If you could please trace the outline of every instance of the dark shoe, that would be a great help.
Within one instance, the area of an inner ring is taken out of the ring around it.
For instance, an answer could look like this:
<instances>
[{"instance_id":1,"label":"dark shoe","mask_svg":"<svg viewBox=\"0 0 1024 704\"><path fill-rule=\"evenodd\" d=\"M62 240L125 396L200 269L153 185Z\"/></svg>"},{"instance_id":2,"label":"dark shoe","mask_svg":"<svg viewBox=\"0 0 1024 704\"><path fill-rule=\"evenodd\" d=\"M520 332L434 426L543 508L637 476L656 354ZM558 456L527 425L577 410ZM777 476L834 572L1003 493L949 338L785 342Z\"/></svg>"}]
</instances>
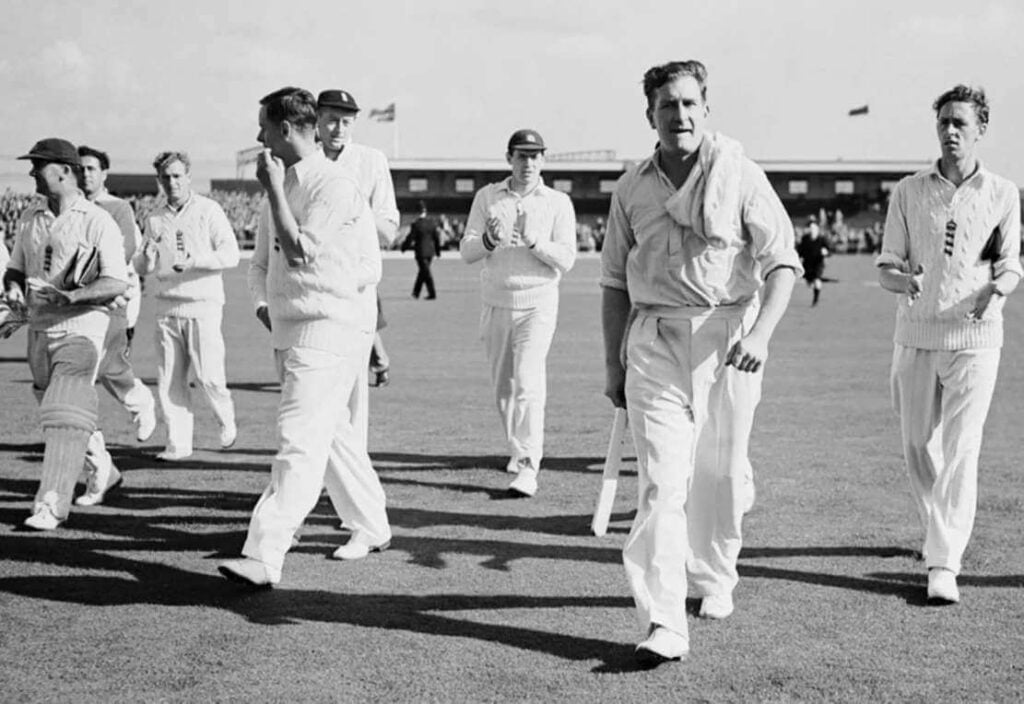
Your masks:
<instances>
[{"instance_id":1,"label":"dark shoe","mask_svg":"<svg viewBox=\"0 0 1024 704\"><path fill-rule=\"evenodd\" d=\"M437 296L435 295L429 295L425 297L425 300L433 300L437 298Z\"/></svg>"},{"instance_id":2,"label":"dark shoe","mask_svg":"<svg viewBox=\"0 0 1024 704\"><path fill-rule=\"evenodd\" d=\"M370 372L373 374L372 380L369 385L373 387L380 387L387 386L390 382L389 368L374 372Z\"/></svg>"}]
</instances>

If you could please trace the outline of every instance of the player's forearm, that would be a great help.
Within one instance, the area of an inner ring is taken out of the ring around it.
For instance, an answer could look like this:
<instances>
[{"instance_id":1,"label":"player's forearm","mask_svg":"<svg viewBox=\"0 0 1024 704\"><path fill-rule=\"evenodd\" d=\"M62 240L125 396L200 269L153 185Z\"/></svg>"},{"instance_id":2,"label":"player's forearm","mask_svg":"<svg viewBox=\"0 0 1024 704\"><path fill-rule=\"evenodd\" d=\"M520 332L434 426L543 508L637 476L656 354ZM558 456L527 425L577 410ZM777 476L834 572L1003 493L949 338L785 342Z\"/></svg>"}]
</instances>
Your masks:
<instances>
[{"instance_id":1,"label":"player's forearm","mask_svg":"<svg viewBox=\"0 0 1024 704\"><path fill-rule=\"evenodd\" d=\"M604 287L602 291L602 323L605 351L605 366L621 366L621 350L623 338L625 334L631 307L631 301L627 291L620 289Z\"/></svg>"},{"instance_id":2,"label":"player's forearm","mask_svg":"<svg viewBox=\"0 0 1024 704\"><path fill-rule=\"evenodd\" d=\"M289 265L296 266L307 258L302 245L300 228L288 204L282 187L273 187L267 189L268 200L278 240Z\"/></svg>"},{"instance_id":3,"label":"player's forearm","mask_svg":"<svg viewBox=\"0 0 1024 704\"><path fill-rule=\"evenodd\" d=\"M879 282L882 288L890 292L901 294L907 293L909 283L911 276L901 271L895 267L883 267L879 269Z\"/></svg>"},{"instance_id":4,"label":"player's forearm","mask_svg":"<svg viewBox=\"0 0 1024 704\"><path fill-rule=\"evenodd\" d=\"M101 277L84 287L66 292L71 303L77 305L88 305L105 303L125 293L128 288L128 282L110 277Z\"/></svg>"},{"instance_id":5,"label":"player's forearm","mask_svg":"<svg viewBox=\"0 0 1024 704\"><path fill-rule=\"evenodd\" d=\"M758 315L748 335L762 338L766 343L770 340L788 305L795 281L795 271L788 267L778 267L769 273L764 286L764 298Z\"/></svg>"},{"instance_id":6,"label":"player's forearm","mask_svg":"<svg viewBox=\"0 0 1024 704\"><path fill-rule=\"evenodd\" d=\"M382 250L391 248L396 240L398 232L398 224L383 215L375 213L374 218L380 247Z\"/></svg>"}]
</instances>

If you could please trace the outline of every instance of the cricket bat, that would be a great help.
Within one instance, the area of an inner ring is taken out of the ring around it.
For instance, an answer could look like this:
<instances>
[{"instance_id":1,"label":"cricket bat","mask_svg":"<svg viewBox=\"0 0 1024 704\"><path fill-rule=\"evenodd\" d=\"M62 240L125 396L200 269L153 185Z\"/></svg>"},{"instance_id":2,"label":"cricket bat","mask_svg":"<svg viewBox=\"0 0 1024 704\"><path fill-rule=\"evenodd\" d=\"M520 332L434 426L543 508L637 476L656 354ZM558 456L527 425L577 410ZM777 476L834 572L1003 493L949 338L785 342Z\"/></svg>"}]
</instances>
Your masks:
<instances>
[{"instance_id":1,"label":"cricket bat","mask_svg":"<svg viewBox=\"0 0 1024 704\"><path fill-rule=\"evenodd\" d=\"M623 439L627 423L627 411L622 408L616 408L603 471L602 484L591 526L592 533L597 536L602 536L606 533L616 493L618 477L621 465Z\"/></svg>"}]
</instances>

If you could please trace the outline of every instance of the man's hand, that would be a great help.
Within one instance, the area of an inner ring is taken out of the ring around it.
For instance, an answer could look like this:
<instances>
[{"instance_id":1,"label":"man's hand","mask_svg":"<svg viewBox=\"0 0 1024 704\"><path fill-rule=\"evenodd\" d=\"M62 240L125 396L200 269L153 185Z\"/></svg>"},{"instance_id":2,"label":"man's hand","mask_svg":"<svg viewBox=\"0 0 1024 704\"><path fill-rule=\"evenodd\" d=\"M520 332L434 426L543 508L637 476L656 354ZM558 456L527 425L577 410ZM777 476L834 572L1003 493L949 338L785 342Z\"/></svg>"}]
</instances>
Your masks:
<instances>
[{"instance_id":1,"label":"man's hand","mask_svg":"<svg viewBox=\"0 0 1024 704\"><path fill-rule=\"evenodd\" d=\"M129 300L128 296L125 294L117 296L106 304L106 308L111 311L114 311L126 308Z\"/></svg>"},{"instance_id":2,"label":"man's hand","mask_svg":"<svg viewBox=\"0 0 1024 704\"><path fill-rule=\"evenodd\" d=\"M767 341L753 335L747 335L735 344L728 353L725 364L734 366L738 371L755 373L761 369L768 356Z\"/></svg>"},{"instance_id":3,"label":"man's hand","mask_svg":"<svg viewBox=\"0 0 1024 704\"><path fill-rule=\"evenodd\" d=\"M256 174L259 181L266 190L270 190L276 188L283 188L285 169L283 161L279 158L273 156L269 149L265 149L257 156L257 165Z\"/></svg>"},{"instance_id":4,"label":"man's hand","mask_svg":"<svg viewBox=\"0 0 1024 704\"><path fill-rule=\"evenodd\" d=\"M75 302L74 291L63 291L51 286L46 287L33 290L33 295L40 300L48 304L58 306L73 305Z\"/></svg>"},{"instance_id":5,"label":"man's hand","mask_svg":"<svg viewBox=\"0 0 1024 704\"><path fill-rule=\"evenodd\" d=\"M907 277L906 292L909 297L911 302L916 301L923 289L923 281L924 269L923 264L919 264L915 272Z\"/></svg>"},{"instance_id":6,"label":"man's hand","mask_svg":"<svg viewBox=\"0 0 1024 704\"><path fill-rule=\"evenodd\" d=\"M260 305L256 311L256 316L269 332L272 329L268 306L266 305Z\"/></svg>"},{"instance_id":7,"label":"man's hand","mask_svg":"<svg viewBox=\"0 0 1024 704\"><path fill-rule=\"evenodd\" d=\"M976 294L973 307L966 315L966 319L977 321L982 319L986 311L994 296L1001 296L995 282L989 282Z\"/></svg>"},{"instance_id":8,"label":"man's hand","mask_svg":"<svg viewBox=\"0 0 1024 704\"><path fill-rule=\"evenodd\" d=\"M505 228L499 218L493 216L487 219L486 225L488 234L491 240L497 245L508 244L511 239L511 234Z\"/></svg>"},{"instance_id":9,"label":"man's hand","mask_svg":"<svg viewBox=\"0 0 1024 704\"><path fill-rule=\"evenodd\" d=\"M191 255L187 253L177 252L172 269L176 272L181 273L189 269L193 268L193 261Z\"/></svg>"},{"instance_id":10,"label":"man's hand","mask_svg":"<svg viewBox=\"0 0 1024 704\"><path fill-rule=\"evenodd\" d=\"M626 371L621 364L617 362L612 364L606 364L606 379L605 396L610 399L613 404L616 408L626 408L625 387Z\"/></svg>"}]
</instances>

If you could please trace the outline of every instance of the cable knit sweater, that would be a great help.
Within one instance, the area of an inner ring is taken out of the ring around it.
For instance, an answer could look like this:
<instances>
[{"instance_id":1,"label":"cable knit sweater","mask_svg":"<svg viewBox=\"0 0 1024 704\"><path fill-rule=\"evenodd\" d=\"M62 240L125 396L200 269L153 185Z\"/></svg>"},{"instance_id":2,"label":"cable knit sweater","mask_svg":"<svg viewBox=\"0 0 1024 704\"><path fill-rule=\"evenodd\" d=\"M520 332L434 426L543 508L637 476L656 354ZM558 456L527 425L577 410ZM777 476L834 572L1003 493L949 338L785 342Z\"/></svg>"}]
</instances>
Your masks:
<instances>
[{"instance_id":1,"label":"cable knit sweater","mask_svg":"<svg viewBox=\"0 0 1024 704\"><path fill-rule=\"evenodd\" d=\"M892 193L883 239L882 251L875 261L878 267L895 267L906 273L915 272L920 264L924 268L922 292L914 302L904 295L899 298L894 341L898 344L927 350L956 350L1002 347L1004 297L994 296L981 321L967 319L979 289L1007 271L1019 276L1024 272L1020 263L1020 204L1018 191L1011 182L981 167L958 187L942 175L937 164L901 180Z\"/></svg>"},{"instance_id":2,"label":"cable knit sweater","mask_svg":"<svg viewBox=\"0 0 1024 704\"><path fill-rule=\"evenodd\" d=\"M154 281L153 290L157 317L172 317L191 318L220 312L225 300L221 270L237 266L240 256L234 231L220 205L212 199L193 193L177 212L165 203L147 219L143 245L132 261L139 275L155 274L146 281ZM156 260L147 262L145 251L151 243L156 249ZM183 271L175 271L175 265L182 267Z\"/></svg>"},{"instance_id":3,"label":"cable knit sweater","mask_svg":"<svg viewBox=\"0 0 1024 704\"><path fill-rule=\"evenodd\" d=\"M460 243L460 254L468 264L484 259L481 281L482 300L488 305L516 309L532 308L558 295L558 284L563 274L572 268L576 255L576 221L572 202L566 194L547 187L543 182L522 197L513 190L509 179L481 188L474 197L464 237ZM502 244L490 252L482 241L490 217L499 218L506 232L527 231L536 243L532 248L520 243Z\"/></svg>"},{"instance_id":4,"label":"cable knit sweater","mask_svg":"<svg viewBox=\"0 0 1024 704\"><path fill-rule=\"evenodd\" d=\"M260 217L255 248L249 271L248 282L255 307L268 306L272 326L271 335L275 349L307 347L329 351L339 350L353 331L372 333L376 320L376 285L381 278L382 264L373 213L355 181L346 170L317 152L289 167L285 176L285 193L289 207L298 224L305 262L297 266L289 266L278 242L268 202L264 206Z\"/></svg>"}]
</instances>

